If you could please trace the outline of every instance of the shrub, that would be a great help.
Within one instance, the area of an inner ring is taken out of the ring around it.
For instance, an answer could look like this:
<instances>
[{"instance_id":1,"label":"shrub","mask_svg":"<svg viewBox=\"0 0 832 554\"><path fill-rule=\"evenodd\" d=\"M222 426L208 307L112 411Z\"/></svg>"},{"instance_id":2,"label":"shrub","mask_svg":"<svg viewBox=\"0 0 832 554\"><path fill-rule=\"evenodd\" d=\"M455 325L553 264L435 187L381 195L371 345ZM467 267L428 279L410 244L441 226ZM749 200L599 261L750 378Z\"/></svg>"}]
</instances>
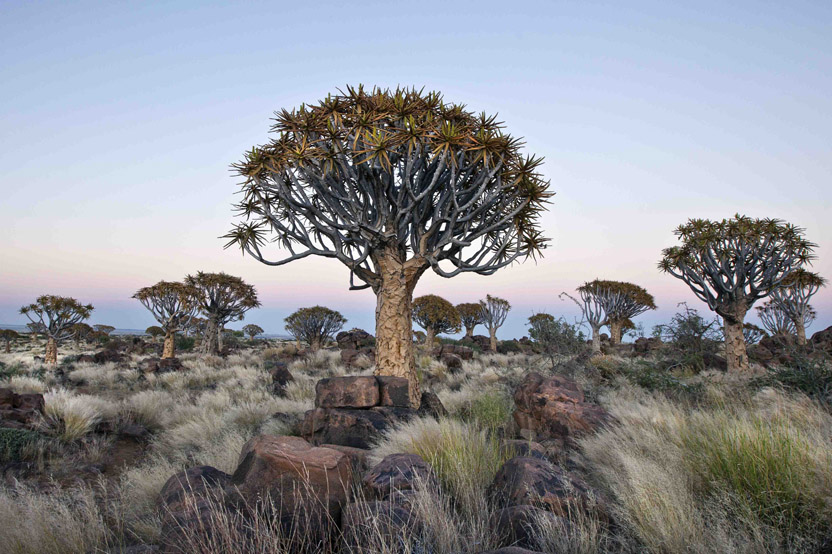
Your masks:
<instances>
[{"instance_id":1,"label":"shrub","mask_svg":"<svg viewBox=\"0 0 832 554\"><path fill-rule=\"evenodd\" d=\"M624 369L624 374L630 382L651 392L661 392L670 397L678 399L698 400L705 392L703 383L687 383L666 370L657 369L648 362L641 362L632 367Z\"/></svg>"},{"instance_id":2,"label":"shrub","mask_svg":"<svg viewBox=\"0 0 832 554\"><path fill-rule=\"evenodd\" d=\"M190 351L194 348L196 341L195 337L177 336L176 339L176 351Z\"/></svg>"},{"instance_id":3,"label":"shrub","mask_svg":"<svg viewBox=\"0 0 832 554\"><path fill-rule=\"evenodd\" d=\"M33 431L22 429L0 428L0 461L17 461L21 458L21 454L27 446L32 444L38 440L40 435Z\"/></svg>"},{"instance_id":4,"label":"shrub","mask_svg":"<svg viewBox=\"0 0 832 554\"><path fill-rule=\"evenodd\" d=\"M463 406L459 414L464 420L469 421L483 428L493 431L504 428L509 421L514 408L514 400L507 390L495 389L475 396L468 404Z\"/></svg>"},{"instance_id":5,"label":"shrub","mask_svg":"<svg viewBox=\"0 0 832 554\"><path fill-rule=\"evenodd\" d=\"M586 349L585 337L576 325L572 325L562 318L556 319L542 316L549 314L537 314L529 318L529 335L537 345L542 355L549 359L553 372L564 358L578 354Z\"/></svg>"},{"instance_id":6,"label":"shrub","mask_svg":"<svg viewBox=\"0 0 832 554\"><path fill-rule=\"evenodd\" d=\"M796 350L792 354L792 362L786 365L769 368L769 374L754 381L757 386L764 386L779 385L793 391L799 391L828 406L832 406L832 363L827 359L813 359Z\"/></svg>"},{"instance_id":7,"label":"shrub","mask_svg":"<svg viewBox=\"0 0 832 554\"><path fill-rule=\"evenodd\" d=\"M689 308L686 303L679 303L684 311L676 313L669 324L655 326L653 330L653 336L661 338L663 342L668 343L666 363L671 367L677 367L688 368L697 372L705 369L707 356L711 354L715 354L719 348L723 337L719 321L715 318L709 321L702 317L696 309Z\"/></svg>"}]
</instances>

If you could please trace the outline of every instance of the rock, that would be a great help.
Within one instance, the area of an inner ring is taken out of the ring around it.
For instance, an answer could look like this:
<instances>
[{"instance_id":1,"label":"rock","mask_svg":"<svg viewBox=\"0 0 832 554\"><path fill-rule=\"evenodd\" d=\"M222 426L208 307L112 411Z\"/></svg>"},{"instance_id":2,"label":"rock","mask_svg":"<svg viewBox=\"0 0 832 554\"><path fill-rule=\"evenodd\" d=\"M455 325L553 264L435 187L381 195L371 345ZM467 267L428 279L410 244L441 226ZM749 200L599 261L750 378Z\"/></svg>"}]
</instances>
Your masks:
<instances>
[{"instance_id":1,"label":"rock","mask_svg":"<svg viewBox=\"0 0 832 554\"><path fill-rule=\"evenodd\" d=\"M561 517L567 517L571 510L580 509L587 512L603 513L601 497L581 479L573 474L568 474L558 467L547 461L532 457L518 457L510 459L500 468L488 490L489 497L496 506L501 507L532 505L549 511Z\"/></svg>"},{"instance_id":2,"label":"rock","mask_svg":"<svg viewBox=\"0 0 832 554\"><path fill-rule=\"evenodd\" d=\"M499 539L500 544L509 544L515 547L530 548L537 546L537 536L554 530L567 529L568 524L567 520L552 513L531 505L516 505L497 510L493 515L490 521L490 527Z\"/></svg>"},{"instance_id":3,"label":"rock","mask_svg":"<svg viewBox=\"0 0 832 554\"><path fill-rule=\"evenodd\" d=\"M440 359L442 363L444 363L449 370L453 373L462 370L462 359L458 355L452 354L443 354Z\"/></svg>"},{"instance_id":4,"label":"rock","mask_svg":"<svg viewBox=\"0 0 832 554\"><path fill-rule=\"evenodd\" d=\"M76 360L77 363L85 363L90 364L95 363L95 360L93 356L89 354L81 354Z\"/></svg>"},{"instance_id":5,"label":"rock","mask_svg":"<svg viewBox=\"0 0 832 554\"><path fill-rule=\"evenodd\" d=\"M143 360L142 371L145 373L167 373L181 370L183 367L181 360L177 358L165 358L161 359L153 357Z\"/></svg>"},{"instance_id":6,"label":"rock","mask_svg":"<svg viewBox=\"0 0 832 554\"><path fill-rule=\"evenodd\" d=\"M368 454L369 454L368 450L364 449L341 445L333 444L321 444L321 448L330 448L343 453L348 457L352 466L353 473L359 475L364 473L369 467Z\"/></svg>"},{"instance_id":7,"label":"rock","mask_svg":"<svg viewBox=\"0 0 832 554\"><path fill-rule=\"evenodd\" d=\"M235 492L250 505L259 498L269 495L278 506L282 520L296 524L296 516L319 515L318 508L325 509L326 513L321 515L335 521L339 520L341 509L347 502L353 477L351 461L346 454L330 448L315 447L300 437L261 435L250 440L243 448L238 466L231 479Z\"/></svg>"},{"instance_id":8,"label":"rock","mask_svg":"<svg viewBox=\"0 0 832 554\"><path fill-rule=\"evenodd\" d=\"M220 497L222 489L231 483L231 476L211 466L197 466L178 473L169 478L160 491L157 506L164 513L171 513L183 511L187 506L195 501L209 499L214 495L215 500Z\"/></svg>"},{"instance_id":9,"label":"rock","mask_svg":"<svg viewBox=\"0 0 832 554\"><path fill-rule=\"evenodd\" d=\"M285 396L285 391L288 384L294 381L294 377L288 369L287 364L280 362L272 362L271 365L270 372L272 379L272 392L277 396L281 397Z\"/></svg>"},{"instance_id":10,"label":"rock","mask_svg":"<svg viewBox=\"0 0 832 554\"><path fill-rule=\"evenodd\" d=\"M566 442L595 431L602 425L612 419L601 406L586 402L583 392L577 383L563 376L544 377L538 373L534 372L528 374L521 384L516 388L514 396L516 407L514 419L524 438L560 439Z\"/></svg>"},{"instance_id":11,"label":"rock","mask_svg":"<svg viewBox=\"0 0 832 554\"><path fill-rule=\"evenodd\" d=\"M815 350L820 350L832 355L832 325L823 330L817 332L813 334L809 342L813 346Z\"/></svg>"},{"instance_id":12,"label":"rock","mask_svg":"<svg viewBox=\"0 0 832 554\"><path fill-rule=\"evenodd\" d=\"M661 339L657 337L638 337L633 344L634 353L646 355L651 352L659 350L662 345Z\"/></svg>"},{"instance_id":13,"label":"rock","mask_svg":"<svg viewBox=\"0 0 832 554\"><path fill-rule=\"evenodd\" d=\"M298 427L299 434L314 444L334 444L365 449L369 449L381 437L382 433L386 431L401 420L414 414L414 410L399 408L387 408L377 407L369 410L330 408L318 408L306 412ZM394 410L403 410L398 416Z\"/></svg>"},{"instance_id":14,"label":"rock","mask_svg":"<svg viewBox=\"0 0 832 554\"><path fill-rule=\"evenodd\" d=\"M342 350L352 349L353 350L360 350L363 348L368 348L373 346L375 342L374 337L365 331L360 329L351 329L353 330L339 332L336 336L336 342L338 343L338 347Z\"/></svg>"},{"instance_id":15,"label":"rock","mask_svg":"<svg viewBox=\"0 0 832 554\"><path fill-rule=\"evenodd\" d=\"M752 344L747 347L748 356L750 360L767 366L774 358L774 356L772 352L764 346L757 344Z\"/></svg>"},{"instance_id":16,"label":"rock","mask_svg":"<svg viewBox=\"0 0 832 554\"><path fill-rule=\"evenodd\" d=\"M43 395L38 393L17 394L11 388L0 388L0 427L18 428L35 424L43 412L45 404Z\"/></svg>"},{"instance_id":17,"label":"rock","mask_svg":"<svg viewBox=\"0 0 832 554\"><path fill-rule=\"evenodd\" d=\"M93 355L93 359L94 363L98 364L102 364L110 362L117 363L123 361L124 357L118 350L114 349L105 349Z\"/></svg>"},{"instance_id":18,"label":"rock","mask_svg":"<svg viewBox=\"0 0 832 554\"><path fill-rule=\"evenodd\" d=\"M482 551L478 554L545 554L538 551L534 551L521 547L511 546L509 547L505 547L494 550Z\"/></svg>"},{"instance_id":19,"label":"rock","mask_svg":"<svg viewBox=\"0 0 832 554\"><path fill-rule=\"evenodd\" d=\"M503 442L503 448L504 452L508 452L512 457L520 456L525 457L533 457L548 461L547 451L545 447L539 443L527 440L507 440Z\"/></svg>"},{"instance_id":20,"label":"rock","mask_svg":"<svg viewBox=\"0 0 832 554\"><path fill-rule=\"evenodd\" d=\"M705 367L715 369L722 371L727 371L727 362L725 358L719 355L709 352L703 352L703 362Z\"/></svg>"},{"instance_id":21,"label":"rock","mask_svg":"<svg viewBox=\"0 0 832 554\"><path fill-rule=\"evenodd\" d=\"M418 490L422 487L436 487L436 479L431 468L419 455L401 453L388 455L364 476L363 482L368 492L372 497L382 500L387 500L394 491Z\"/></svg>"},{"instance_id":22,"label":"rock","mask_svg":"<svg viewBox=\"0 0 832 554\"><path fill-rule=\"evenodd\" d=\"M403 407L410 408L409 389L409 383L407 379L403 377L385 376L375 376L379 386L380 398L379 405L384 406Z\"/></svg>"},{"instance_id":23,"label":"rock","mask_svg":"<svg viewBox=\"0 0 832 554\"><path fill-rule=\"evenodd\" d=\"M364 552L369 545L374 545L379 542L386 544L394 544L405 538L418 534L420 525L416 517L407 507L388 501L370 501L366 502L351 503L345 507L342 514L341 525L344 540L349 552Z\"/></svg>"},{"instance_id":24,"label":"rock","mask_svg":"<svg viewBox=\"0 0 832 554\"><path fill-rule=\"evenodd\" d=\"M473 350L472 348L460 345L448 344L441 344L431 352L435 358L440 359L447 355L455 356L462 360L473 360Z\"/></svg>"},{"instance_id":25,"label":"rock","mask_svg":"<svg viewBox=\"0 0 832 554\"><path fill-rule=\"evenodd\" d=\"M144 426L136 424L130 424L121 428L119 432L120 436L138 441L146 440L150 434L149 430Z\"/></svg>"},{"instance_id":26,"label":"rock","mask_svg":"<svg viewBox=\"0 0 832 554\"><path fill-rule=\"evenodd\" d=\"M224 507L209 500L195 500L189 503L182 511L168 512L162 519L160 536L161 554L181 554L188 551L189 543L196 542L200 543L211 542L211 537L216 533L215 526L219 517L228 520L220 514Z\"/></svg>"},{"instance_id":27,"label":"rock","mask_svg":"<svg viewBox=\"0 0 832 554\"><path fill-rule=\"evenodd\" d=\"M447 411L436 394L428 391L424 391L421 396L421 403L417 414L421 417L429 416L437 419L449 416Z\"/></svg>"},{"instance_id":28,"label":"rock","mask_svg":"<svg viewBox=\"0 0 832 554\"><path fill-rule=\"evenodd\" d=\"M374 376L349 376L321 379L316 386L316 394L315 407L320 408L366 408L377 406L380 400L380 392L378 382Z\"/></svg>"}]
</instances>

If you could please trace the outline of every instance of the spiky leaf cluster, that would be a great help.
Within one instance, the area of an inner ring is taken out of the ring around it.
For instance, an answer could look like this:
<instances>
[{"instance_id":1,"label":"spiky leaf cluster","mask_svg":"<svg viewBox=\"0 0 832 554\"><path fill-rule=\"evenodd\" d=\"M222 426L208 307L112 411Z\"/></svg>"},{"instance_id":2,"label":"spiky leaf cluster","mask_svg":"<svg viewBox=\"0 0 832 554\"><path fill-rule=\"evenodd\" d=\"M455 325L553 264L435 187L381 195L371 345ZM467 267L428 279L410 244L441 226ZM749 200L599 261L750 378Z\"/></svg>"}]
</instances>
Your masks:
<instances>
[{"instance_id":1,"label":"spiky leaf cluster","mask_svg":"<svg viewBox=\"0 0 832 554\"><path fill-rule=\"evenodd\" d=\"M255 287L244 282L241 278L223 273L207 273L199 271L196 275L188 275L185 280L185 284L196 289L196 298L199 311L209 319L212 319L221 327L231 321L242 320L246 311L260 306Z\"/></svg>"},{"instance_id":2,"label":"spiky leaf cluster","mask_svg":"<svg viewBox=\"0 0 832 554\"><path fill-rule=\"evenodd\" d=\"M344 326L347 320L337 311L321 306L316 306L307 308L302 308L285 318L285 328L296 340L304 341L311 345L322 345Z\"/></svg>"},{"instance_id":3,"label":"spiky leaf cluster","mask_svg":"<svg viewBox=\"0 0 832 554\"><path fill-rule=\"evenodd\" d=\"M382 246L397 250L402 258L416 257L447 278L465 271L488 275L522 256L535 256L546 244L537 219L553 193L539 171L543 159L522 154L522 142L505 133L503 124L493 116L471 113L462 105L446 103L440 94L413 89L348 88L315 104L276 113L272 141L249 151L234 168L242 178L242 199L237 207L243 219L227 236L228 246L237 245L263 263L279 265L311 255L336 258L349 267L352 275L377 290L381 278L372 257ZM278 260L268 260L263 248L270 242L275 242L288 253Z\"/></svg>"},{"instance_id":4,"label":"spiky leaf cluster","mask_svg":"<svg viewBox=\"0 0 832 554\"><path fill-rule=\"evenodd\" d=\"M717 221L691 219L674 231L682 245L665 249L658 267L685 282L699 299L707 303L709 307L730 322L738 324L736 309L749 310L756 300L768 296L792 272L813 259L814 244L804 238L803 229L777 219L755 219L737 214L734 218Z\"/></svg>"},{"instance_id":5,"label":"spiky leaf cluster","mask_svg":"<svg viewBox=\"0 0 832 554\"><path fill-rule=\"evenodd\" d=\"M795 320L785 311L780 303L774 300L770 300L761 305L756 308L758 316L764 329L772 336L796 335L796 331ZM816 313L811 306L807 306L803 316L803 322L804 328L809 327L816 317Z\"/></svg>"},{"instance_id":6,"label":"spiky leaf cluster","mask_svg":"<svg viewBox=\"0 0 832 554\"><path fill-rule=\"evenodd\" d=\"M583 306L587 306L592 312L593 318L590 322L600 320L604 324L615 322L624 322L649 310L657 309L654 299L644 288L632 283L608 280L601 280L597 279L580 286L578 290L583 302ZM605 318L601 319L601 314L605 314ZM587 317L586 309L583 314Z\"/></svg>"},{"instance_id":7,"label":"spiky leaf cluster","mask_svg":"<svg viewBox=\"0 0 832 554\"><path fill-rule=\"evenodd\" d=\"M462 326L466 329L473 329L478 325L483 324L481 305L478 303L462 303L455 306L456 310L459 315Z\"/></svg>"},{"instance_id":8,"label":"spiky leaf cluster","mask_svg":"<svg viewBox=\"0 0 832 554\"><path fill-rule=\"evenodd\" d=\"M187 328L199 308L199 290L194 286L179 282L160 281L154 285L140 289L132 296L147 308L165 332L179 332Z\"/></svg>"},{"instance_id":9,"label":"spiky leaf cluster","mask_svg":"<svg viewBox=\"0 0 832 554\"><path fill-rule=\"evenodd\" d=\"M454 305L443 298L436 295L424 295L413 300L412 309L413 320L419 325L426 330L431 330L436 335L444 333L448 333L452 334L460 331L462 321L458 312Z\"/></svg>"},{"instance_id":10,"label":"spiky leaf cluster","mask_svg":"<svg viewBox=\"0 0 832 554\"><path fill-rule=\"evenodd\" d=\"M50 338L58 342L68 339L72 336L72 326L89 318L94 308L91 304L83 305L74 298L51 295L42 295L32 304L21 307L20 313L28 318L38 331L45 334Z\"/></svg>"},{"instance_id":11,"label":"spiky leaf cluster","mask_svg":"<svg viewBox=\"0 0 832 554\"><path fill-rule=\"evenodd\" d=\"M485 300L480 301L483 324L493 333L504 323L511 306L507 300L489 295L488 294Z\"/></svg>"},{"instance_id":12,"label":"spiky leaf cluster","mask_svg":"<svg viewBox=\"0 0 832 554\"><path fill-rule=\"evenodd\" d=\"M795 322L806 321L810 307L809 302L812 296L825 286L826 280L817 274L806 270L802 268L798 268L786 276L778 287L771 291L771 299ZM809 323L815 318L812 317Z\"/></svg>"}]
</instances>

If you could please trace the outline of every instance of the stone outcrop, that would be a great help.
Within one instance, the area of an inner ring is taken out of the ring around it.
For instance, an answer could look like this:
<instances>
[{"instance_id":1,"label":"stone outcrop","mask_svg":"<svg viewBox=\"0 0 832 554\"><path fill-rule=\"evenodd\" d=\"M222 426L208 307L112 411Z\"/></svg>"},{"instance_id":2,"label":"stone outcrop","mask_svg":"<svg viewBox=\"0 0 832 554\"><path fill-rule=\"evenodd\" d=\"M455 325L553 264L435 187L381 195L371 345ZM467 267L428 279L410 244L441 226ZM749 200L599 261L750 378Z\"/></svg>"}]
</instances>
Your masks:
<instances>
[{"instance_id":1,"label":"stone outcrop","mask_svg":"<svg viewBox=\"0 0 832 554\"><path fill-rule=\"evenodd\" d=\"M388 500L394 492L417 490L421 487L433 488L437 486L436 478L430 466L419 455L399 453L386 456L364 476L363 483L369 495L373 498L380 500Z\"/></svg>"},{"instance_id":2,"label":"stone outcrop","mask_svg":"<svg viewBox=\"0 0 832 554\"><path fill-rule=\"evenodd\" d=\"M373 364L375 360L375 338L364 330L358 329L351 329L353 330L339 332L336 336L336 341L341 352L341 357L342 363L348 367L356 365L362 356L367 358Z\"/></svg>"},{"instance_id":3,"label":"stone outcrop","mask_svg":"<svg viewBox=\"0 0 832 554\"><path fill-rule=\"evenodd\" d=\"M656 337L638 337L633 344L633 349L636 354L645 355L658 350L662 347L662 342L660 338Z\"/></svg>"},{"instance_id":4,"label":"stone outcrop","mask_svg":"<svg viewBox=\"0 0 832 554\"><path fill-rule=\"evenodd\" d=\"M38 393L18 394L9 388L0 388L0 427L11 428L22 428L32 426L38 419L43 412L45 403L43 395Z\"/></svg>"},{"instance_id":5,"label":"stone outcrop","mask_svg":"<svg viewBox=\"0 0 832 554\"><path fill-rule=\"evenodd\" d=\"M417 414L422 417L429 416L438 419L449 416L447 409L444 406L439 398L435 393L428 391L423 391L421 398L421 403Z\"/></svg>"},{"instance_id":6,"label":"stone outcrop","mask_svg":"<svg viewBox=\"0 0 832 554\"><path fill-rule=\"evenodd\" d=\"M462 360L473 360L473 349L469 347L465 346L450 344L440 344L432 350L432 356L438 359L441 359L445 356L455 356Z\"/></svg>"},{"instance_id":7,"label":"stone outcrop","mask_svg":"<svg viewBox=\"0 0 832 554\"><path fill-rule=\"evenodd\" d=\"M569 524L566 519L540 508L530 505L516 505L497 510L493 515L490 522L490 527L498 538L500 544L510 545L523 548L534 548L538 542L537 535L554 531L566 530Z\"/></svg>"},{"instance_id":8,"label":"stone outcrop","mask_svg":"<svg viewBox=\"0 0 832 554\"><path fill-rule=\"evenodd\" d=\"M611 420L611 416L600 406L586 401L583 391L576 382L562 376L545 377L538 373L534 372L528 374L515 391L514 396L516 407L513 417L523 438L538 440L543 439L556 439L567 443L583 435L594 432L602 425Z\"/></svg>"},{"instance_id":9,"label":"stone outcrop","mask_svg":"<svg viewBox=\"0 0 832 554\"><path fill-rule=\"evenodd\" d=\"M156 357L143 360L142 365L142 371L145 373L165 373L178 371L182 369L183 365L180 359L176 358L154 358Z\"/></svg>"}]
</instances>

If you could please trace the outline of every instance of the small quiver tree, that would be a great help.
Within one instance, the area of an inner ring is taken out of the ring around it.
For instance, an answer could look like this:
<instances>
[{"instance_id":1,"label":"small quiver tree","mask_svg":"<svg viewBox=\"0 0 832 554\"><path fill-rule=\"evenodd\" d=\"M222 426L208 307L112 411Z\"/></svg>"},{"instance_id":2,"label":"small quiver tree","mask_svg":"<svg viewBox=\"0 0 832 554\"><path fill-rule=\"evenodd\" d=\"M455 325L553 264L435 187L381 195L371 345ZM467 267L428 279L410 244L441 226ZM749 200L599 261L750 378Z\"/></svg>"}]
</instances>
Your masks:
<instances>
[{"instance_id":1,"label":"small quiver tree","mask_svg":"<svg viewBox=\"0 0 832 554\"><path fill-rule=\"evenodd\" d=\"M206 317L207 321L201 347L202 354L218 354L220 350L220 330L229 322L243 319L246 312L260 305L255 288L244 282L241 278L222 273L209 273L199 272L194 276L190 275L186 277L185 284L196 289L196 298L199 311Z\"/></svg>"},{"instance_id":2,"label":"small quiver tree","mask_svg":"<svg viewBox=\"0 0 832 554\"><path fill-rule=\"evenodd\" d=\"M497 329L502 326L506 319L507 315L511 308L510 303L503 299L487 295L486 299L480 302L483 323L489 331L490 339L490 348L492 352L497 352L497 339L496 335Z\"/></svg>"},{"instance_id":3,"label":"small quiver tree","mask_svg":"<svg viewBox=\"0 0 832 554\"><path fill-rule=\"evenodd\" d=\"M43 332L47 338L45 357L45 362L50 365L57 365L57 348L60 343L72 336L72 327L90 317L91 313L94 309L92 305L83 305L73 298L50 295L44 295L37 298L35 302L20 309L20 313L25 316Z\"/></svg>"},{"instance_id":4,"label":"small quiver tree","mask_svg":"<svg viewBox=\"0 0 832 554\"><path fill-rule=\"evenodd\" d=\"M313 255L337 259L349 268L351 289L371 288L376 295L376 374L408 377L411 405L418 407L420 399L412 339L412 294L421 275L429 269L446 278L465 272L489 275L521 258L539 253L546 241L539 230L538 217L551 194L538 169L543 160L522 154L522 143L503 132L503 125L491 116L473 114L460 105L445 103L440 94L401 89L394 91L359 87L296 110L279 112L272 128L277 137L266 145L252 149L235 168L243 179L243 199L237 208L245 219L228 234L229 246L235 244L264 264L280 265ZM277 244L288 252L275 261L264 250L267 244Z\"/></svg>"},{"instance_id":5,"label":"small quiver tree","mask_svg":"<svg viewBox=\"0 0 832 554\"><path fill-rule=\"evenodd\" d=\"M582 317L591 330L592 350L593 354L599 354L601 350L600 332L602 327L607 324L607 315L604 301L611 292L613 282L596 279L581 286L577 289L579 300L565 292L559 294L562 300L564 296L570 299L581 309Z\"/></svg>"},{"instance_id":6,"label":"small quiver tree","mask_svg":"<svg viewBox=\"0 0 832 554\"><path fill-rule=\"evenodd\" d=\"M630 328L635 328L631 319L647 311L656 309L654 298L643 288L632 283L615 281L600 281L604 291L600 298L607 316L606 321L610 329L610 342L615 345L620 344L628 319Z\"/></svg>"},{"instance_id":7,"label":"small quiver tree","mask_svg":"<svg viewBox=\"0 0 832 554\"><path fill-rule=\"evenodd\" d=\"M116 328L113 326L102 324L97 324L93 326L95 331L105 336L109 336Z\"/></svg>"},{"instance_id":8,"label":"small quiver tree","mask_svg":"<svg viewBox=\"0 0 832 554\"><path fill-rule=\"evenodd\" d=\"M460 317L461 323L466 331L465 338L473 338L473 333L477 325L483 324L481 306L479 303L462 303L455 306Z\"/></svg>"},{"instance_id":9,"label":"small quiver tree","mask_svg":"<svg viewBox=\"0 0 832 554\"><path fill-rule=\"evenodd\" d=\"M448 301L436 295L424 295L413 300L413 320L424 329L426 334L424 343L429 349L433 346L436 336L442 333L458 333L461 328L461 321L460 316L455 307Z\"/></svg>"},{"instance_id":10,"label":"small quiver tree","mask_svg":"<svg viewBox=\"0 0 832 554\"><path fill-rule=\"evenodd\" d=\"M12 341L19 338L19 334L15 331L11 329L5 329L0 332L0 336L4 340L5 344L5 353L10 353L10 346Z\"/></svg>"},{"instance_id":11,"label":"small quiver tree","mask_svg":"<svg viewBox=\"0 0 832 554\"><path fill-rule=\"evenodd\" d=\"M341 329L347 320L338 312L322 306L315 306L307 308L302 308L285 318L285 328L298 342L303 341L307 343L312 351L317 351Z\"/></svg>"},{"instance_id":12,"label":"small quiver tree","mask_svg":"<svg viewBox=\"0 0 832 554\"><path fill-rule=\"evenodd\" d=\"M806 328L814 319L813 312L809 304L809 300L821 287L825 286L826 280L815 273L809 272L801 267L791 272L781 283L781 286L771 290L771 298L791 320L794 326L798 344L806 345Z\"/></svg>"},{"instance_id":13,"label":"small quiver tree","mask_svg":"<svg viewBox=\"0 0 832 554\"><path fill-rule=\"evenodd\" d=\"M145 330L145 334L150 335L154 340L161 336L165 335L165 332L163 328L159 326L150 326Z\"/></svg>"},{"instance_id":14,"label":"small quiver tree","mask_svg":"<svg viewBox=\"0 0 832 554\"><path fill-rule=\"evenodd\" d=\"M165 335L162 359L175 358L175 337L177 332L181 332L190 324L190 320L195 314L199 307L197 290L194 286L178 282L161 281L152 286L139 289L132 297L138 300L148 309L159 324Z\"/></svg>"},{"instance_id":15,"label":"small quiver tree","mask_svg":"<svg viewBox=\"0 0 832 554\"><path fill-rule=\"evenodd\" d=\"M74 337L76 346L80 346L81 341L85 341L90 339L96 331L89 325L85 323L81 322L76 324L72 326L71 330Z\"/></svg>"},{"instance_id":16,"label":"small quiver tree","mask_svg":"<svg viewBox=\"0 0 832 554\"><path fill-rule=\"evenodd\" d=\"M45 330L41 324L31 322L26 324L27 329L30 334L30 339L33 344L36 345L38 344L38 334L45 334Z\"/></svg>"},{"instance_id":17,"label":"small quiver tree","mask_svg":"<svg viewBox=\"0 0 832 554\"><path fill-rule=\"evenodd\" d=\"M727 368L732 371L749 370L749 365L743 333L744 318L755 302L769 295L782 284L788 275L813 259L814 244L803 238L803 229L776 219L754 219L737 214L734 218L720 221L692 219L677 228L674 233L683 244L665 249L659 268L686 283L698 298L724 319Z\"/></svg>"},{"instance_id":18,"label":"small quiver tree","mask_svg":"<svg viewBox=\"0 0 832 554\"><path fill-rule=\"evenodd\" d=\"M795 326L790 314L785 311L780 303L773 300L769 300L756 308L757 314L765 331L770 335L774 337L796 336L796 331ZM808 306L804 313L808 320L804 320L804 326L808 326L814 319L815 313L811 306Z\"/></svg>"},{"instance_id":19,"label":"small quiver tree","mask_svg":"<svg viewBox=\"0 0 832 554\"><path fill-rule=\"evenodd\" d=\"M247 335L248 335L250 340L253 340L255 337L264 333L264 330L259 326L255 324L248 324L243 327L242 331Z\"/></svg>"}]
</instances>

